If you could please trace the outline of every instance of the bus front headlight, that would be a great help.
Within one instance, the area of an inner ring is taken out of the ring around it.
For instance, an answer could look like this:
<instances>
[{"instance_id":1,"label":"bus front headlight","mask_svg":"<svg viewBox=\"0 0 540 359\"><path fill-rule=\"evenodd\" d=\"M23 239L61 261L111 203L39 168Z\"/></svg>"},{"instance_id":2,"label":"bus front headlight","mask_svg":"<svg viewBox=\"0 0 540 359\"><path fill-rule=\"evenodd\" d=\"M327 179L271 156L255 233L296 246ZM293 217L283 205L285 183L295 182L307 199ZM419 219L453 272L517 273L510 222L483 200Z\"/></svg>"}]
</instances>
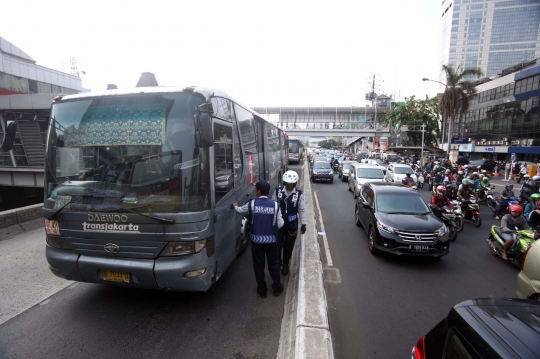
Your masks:
<instances>
[{"instance_id":1,"label":"bus front headlight","mask_svg":"<svg viewBox=\"0 0 540 359\"><path fill-rule=\"evenodd\" d=\"M179 242L169 242L161 252L160 256L178 256L194 254L198 253L205 248L206 244L206 239L202 240L191 241Z\"/></svg>"}]
</instances>

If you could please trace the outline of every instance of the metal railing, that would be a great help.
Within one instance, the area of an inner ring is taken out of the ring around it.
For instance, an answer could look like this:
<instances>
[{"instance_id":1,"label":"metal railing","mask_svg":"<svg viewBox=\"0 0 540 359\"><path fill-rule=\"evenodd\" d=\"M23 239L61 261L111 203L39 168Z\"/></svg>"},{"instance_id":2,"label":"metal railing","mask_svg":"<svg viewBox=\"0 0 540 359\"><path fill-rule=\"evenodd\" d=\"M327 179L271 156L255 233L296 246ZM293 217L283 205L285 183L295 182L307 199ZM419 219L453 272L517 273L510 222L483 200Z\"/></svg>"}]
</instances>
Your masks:
<instances>
[{"instance_id":1,"label":"metal railing","mask_svg":"<svg viewBox=\"0 0 540 359\"><path fill-rule=\"evenodd\" d=\"M340 130L364 130L385 131L389 131L389 126L383 125L379 123L369 122L363 122L359 123L355 122L347 123L333 123L329 122L315 123L298 123L300 122L293 123L281 122L276 124L279 128L286 129L304 129L302 130L311 129Z\"/></svg>"}]
</instances>

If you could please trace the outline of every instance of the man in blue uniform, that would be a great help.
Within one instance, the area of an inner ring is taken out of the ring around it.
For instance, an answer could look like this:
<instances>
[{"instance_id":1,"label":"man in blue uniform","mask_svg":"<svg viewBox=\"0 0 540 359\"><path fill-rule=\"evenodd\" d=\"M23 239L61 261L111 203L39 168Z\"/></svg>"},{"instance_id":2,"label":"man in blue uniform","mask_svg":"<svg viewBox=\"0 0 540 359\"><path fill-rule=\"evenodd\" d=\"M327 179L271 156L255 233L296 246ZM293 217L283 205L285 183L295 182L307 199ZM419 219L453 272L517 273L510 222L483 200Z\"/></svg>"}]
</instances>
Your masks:
<instances>
[{"instance_id":1,"label":"man in blue uniform","mask_svg":"<svg viewBox=\"0 0 540 359\"><path fill-rule=\"evenodd\" d=\"M256 191L257 199L248 201L244 206L240 207L235 203L231 204L237 213L244 215L249 214L247 222L249 237L250 235L253 266L257 283L257 292L260 297L266 298L267 294L267 287L264 270L265 266L265 256L268 261L268 270L273 281L272 287L275 296L279 296L283 291L283 286L280 281L279 262L278 232L284 223L278 203L267 197L270 191L270 184L263 180L256 183Z\"/></svg>"},{"instance_id":2,"label":"man in blue uniform","mask_svg":"<svg viewBox=\"0 0 540 359\"><path fill-rule=\"evenodd\" d=\"M301 224L300 231L303 235L306 230L305 202L302 191L296 188L299 177L295 171L286 171L282 178L283 186L279 187L274 191L272 199L278 202L284 219L284 225L279 232L279 245L283 252L282 259L282 273L285 277L289 272L289 265L297 235L299 224Z\"/></svg>"}]
</instances>

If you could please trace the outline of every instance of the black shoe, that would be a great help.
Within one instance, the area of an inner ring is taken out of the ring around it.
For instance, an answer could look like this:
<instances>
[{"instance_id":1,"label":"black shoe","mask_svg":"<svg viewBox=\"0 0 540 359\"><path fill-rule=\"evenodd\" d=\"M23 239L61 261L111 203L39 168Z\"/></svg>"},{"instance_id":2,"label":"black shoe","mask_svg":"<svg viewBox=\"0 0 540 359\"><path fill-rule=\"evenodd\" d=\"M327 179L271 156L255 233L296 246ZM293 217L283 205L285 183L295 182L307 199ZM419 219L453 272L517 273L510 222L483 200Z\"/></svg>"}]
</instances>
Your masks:
<instances>
[{"instance_id":1,"label":"black shoe","mask_svg":"<svg viewBox=\"0 0 540 359\"><path fill-rule=\"evenodd\" d=\"M282 270L282 275L285 276L289 274L289 266L288 264L284 264Z\"/></svg>"},{"instance_id":2,"label":"black shoe","mask_svg":"<svg viewBox=\"0 0 540 359\"><path fill-rule=\"evenodd\" d=\"M276 296L276 297L281 295L282 294L284 290L284 286L281 284L279 289L278 290L274 290L274 296Z\"/></svg>"},{"instance_id":3,"label":"black shoe","mask_svg":"<svg viewBox=\"0 0 540 359\"><path fill-rule=\"evenodd\" d=\"M257 291L257 293L259 296L259 297L263 298L267 298L267 294L265 290L265 292L259 291Z\"/></svg>"}]
</instances>

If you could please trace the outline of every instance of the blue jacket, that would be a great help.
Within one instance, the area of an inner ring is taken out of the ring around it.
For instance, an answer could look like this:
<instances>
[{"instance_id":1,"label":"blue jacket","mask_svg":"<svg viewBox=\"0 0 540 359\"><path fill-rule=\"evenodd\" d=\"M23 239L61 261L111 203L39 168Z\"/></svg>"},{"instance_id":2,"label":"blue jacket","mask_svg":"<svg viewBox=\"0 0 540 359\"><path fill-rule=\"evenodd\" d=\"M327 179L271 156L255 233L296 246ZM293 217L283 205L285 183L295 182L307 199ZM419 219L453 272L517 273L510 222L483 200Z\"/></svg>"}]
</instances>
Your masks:
<instances>
[{"instance_id":1,"label":"blue jacket","mask_svg":"<svg viewBox=\"0 0 540 359\"><path fill-rule=\"evenodd\" d=\"M532 211L533 211L536 209L540 209L538 208L537 208L535 203L532 201L525 206L525 208L523 214L527 221L529 221L529 217Z\"/></svg>"},{"instance_id":2,"label":"blue jacket","mask_svg":"<svg viewBox=\"0 0 540 359\"><path fill-rule=\"evenodd\" d=\"M276 197L278 202L280 206L281 213L283 217L287 229L291 231L296 231L298 228L298 212L299 208L298 204L302 195L302 191L297 189L292 194L287 197L285 191L283 187L277 187L276 190Z\"/></svg>"}]
</instances>

